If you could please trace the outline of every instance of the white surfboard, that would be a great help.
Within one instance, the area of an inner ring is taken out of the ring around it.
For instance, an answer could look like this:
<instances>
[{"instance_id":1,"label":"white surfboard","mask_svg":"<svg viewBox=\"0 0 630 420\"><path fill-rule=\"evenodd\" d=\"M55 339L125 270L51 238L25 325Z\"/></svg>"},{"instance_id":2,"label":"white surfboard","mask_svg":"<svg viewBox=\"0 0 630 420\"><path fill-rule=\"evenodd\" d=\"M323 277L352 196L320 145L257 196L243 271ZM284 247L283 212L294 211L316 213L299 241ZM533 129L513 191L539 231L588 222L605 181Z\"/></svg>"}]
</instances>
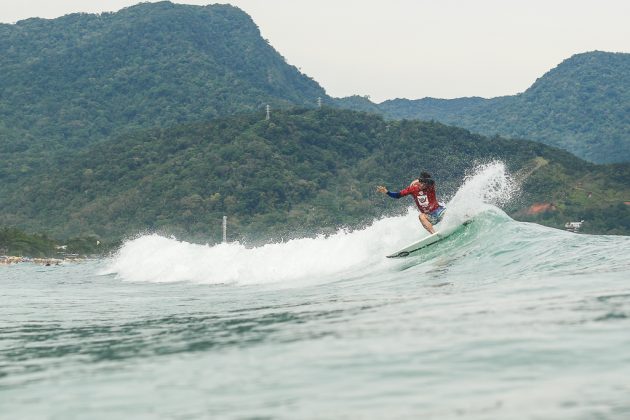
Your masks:
<instances>
[{"instance_id":1,"label":"white surfboard","mask_svg":"<svg viewBox=\"0 0 630 420\"><path fill-rule=\"evenodd\" d=\"M400 250L395 252L390 255L387 255L387 258L403 258L411 255L422 249L434 244L449 236L461 227L466 225L472 222L472 220L468 220L459 225L455 225L452 229L445 229L441 231L438 231L431 235L413 243Z\"/></svg>"}]
</instances>

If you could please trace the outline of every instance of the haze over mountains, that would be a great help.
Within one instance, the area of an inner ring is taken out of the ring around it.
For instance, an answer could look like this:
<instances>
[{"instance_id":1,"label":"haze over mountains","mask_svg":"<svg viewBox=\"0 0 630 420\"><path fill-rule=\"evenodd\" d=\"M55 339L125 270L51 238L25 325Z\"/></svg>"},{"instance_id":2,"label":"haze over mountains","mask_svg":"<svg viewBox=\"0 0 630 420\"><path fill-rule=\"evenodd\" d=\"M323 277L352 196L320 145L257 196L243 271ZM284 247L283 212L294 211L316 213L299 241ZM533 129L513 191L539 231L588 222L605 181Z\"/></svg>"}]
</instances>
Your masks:
<instances>
[{"instance_id":1,"label":"haze over mountains","mask_svg":"<svg viewBox=\"0 0 630 420\"><path fill-rule=\"evenodd\" d=\"M395 119L414 118L442 120L482 132L535 139L551 143L560 138L567 150L609 162L627 160L628 82L626 73L628 54L588 53L574 57L537 81L528 91L518 96L491 99L469 98L454 100L387 101L377 105L359 97L330 98L319 84L285 61L263 38L250 16L230 5L188 6L164 2L139 4L116 13L97 15L75 14L52 20L30 19L0 29L0 224L53 232L59 236L95 234L111 238L147 228L208 235L209 223L224 214L233 215L240 232L277 232L278 227L323 227L363 221L388 207L373 207L373 181L402 183L419 165L439 173L445 189L454 188L473 161L507 160L515 172L534 166L539 169L524 186L527 199L510 210L524 219L531 200L554 201L558 212L534 220L558 227L567 218L591 212L591 231L617 233L630 231L630 212L623 202L630 183L628 165L597 167L558 150L534 143L484 137L442 124L384 120L381 116L337 108L361 109ZM602 199L591 203L583 198L590 189L600 191ZM264 121L264 105L272 105L272 120ZM317 98L321 97L326 109L317 110Z\"/></svg>"},{"instance_id":2,"label":"haze over mountains","mask_svg":"<svg viewBox=\"0 0 630 420\"><path fill-rule=\"evenodd\" d=\"M487 135L498 134L514 138L525 138L538 141L570 151L580 157L597 163L625 162L630 161L630 54L597 52L576 55L564 61L536 81L531 87L521 94L490 99L470 98L443 100L428 98L415 101L400 99L382 102L377 108L386 116L400 118L432 119L462 127Z\"/></svg>"},{"instance_id":3,"label":"haze over mountains","mask_svg":"<svg viewBox=\"0 0 630 420\"><path fill-rule=\"evenodd\" d=\"M426 98L417 100L401 99L388 100L376 105L365 98L357 97L340 99L342 106L352 109L380 113L390 118L401 118L433 120L466 128L485 135L500 135L518 139L526 138L565 149L585 159L599 163L630 162L630 54L595 51L576 55L567 59L541 77L525 92L515 95L487 99L476 97L449 99Z\"/></svg>"}]
</instances>

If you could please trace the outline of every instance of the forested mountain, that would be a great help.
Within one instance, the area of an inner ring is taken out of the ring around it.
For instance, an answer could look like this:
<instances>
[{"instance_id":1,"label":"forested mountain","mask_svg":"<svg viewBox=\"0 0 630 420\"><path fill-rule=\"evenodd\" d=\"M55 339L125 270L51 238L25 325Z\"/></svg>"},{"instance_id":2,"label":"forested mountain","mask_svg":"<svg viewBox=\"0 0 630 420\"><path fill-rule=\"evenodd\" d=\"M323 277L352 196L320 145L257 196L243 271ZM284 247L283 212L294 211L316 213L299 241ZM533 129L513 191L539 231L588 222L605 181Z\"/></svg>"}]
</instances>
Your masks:
<instances>
[{"instance_id":1,"label":"forested mountain","mask_svg":"<svg viewBox=\"0 0 630 420\"><path fill-rule=\"evenodd\" d=\"M463 127L487 135L498 134L513 138L525 138L562 148L590 161L601 163L630 162L630 54L597 52L577 54L566 60L537 80L531 87L521 94L490 99L476 98L463 98L450 100L427 98L419 100L395 99L377 105L380 112L389 117L434 120ZM366 110L365 103L350 108Z\"/></svg>"},{"instance_id":2,"label":"forested mountain","mask_svg":"<svg viewBox=\"0 0 630 420\"><path fill-rule=\"evenodd\" d=\"M259 110L268 104L275 108L285 106L315 106L318 97L327 98L325 92L316 82L288 64L261 36L258 28L247 14L230 5L192 6L162 2L140 4L115 13L93 14L74 14L51 20L29 19L13 24L0 24L0 153L13 153L35 148L48 151L60 148L82 146L132 128L163 127L188 121L209 119L230 114Z\"/></svg>"},{"instance_id":3,"label":"forested mountain","mask_svg":"<svg viewBox=\"0 0 630 420\"><path fill-rule=\"evenodd\" d=\"M630 55L595 52L576 55L541 77L533 86L522 94L491 99L469 98L446 100L427 98L415 101L400 99L375 104L360 96L336 99L329 98L322 87L292 66L262 38L256 25L247 14L230 5L192 6L161 2L140 4L115 13L93 14L74 14L51 20L29 19L11 25L0 24L0 152L5 157L0 165L0 174L24 173L43 163L37 159L42 153L79 147L127 130L167 126L257 110L270 103L274 109L295 106L315 106L318 96L335 106L362 111L379 112L387 117L434 120L463 127L484 134L529 139L560 147L594 162L630 161Z\"/></svg>"},{"instance_id":4,"label":"forested mountain","mask_svg":"<svg viewBox=\"0 0 630 420\"><path fill-rule=\"evenodd\" d=\"M430 170L439 181L440 194L445 197L453 194L467 172L477 164L496 159L504 160L515 173L524 168L537 167L523 184L523 196L507 210L521 218L560 227L569 219L587 219L587 232L630 233L630 208L622 203L630 194L630 165L604 167L587 163L566 152L534 142L482 137L464 130L432 122L406 121L389 121L372 114L324 108L317 110L297 110L274 113L269 121L260 113L162 129L135 132L94 144L80 152L57 162L34 183L24 179L0 187L0 223L35 231L43 231L54 237L95 235L108 240L140 231L162 231L205 240L219 240L222 215L229 215L232 238L264 239L305 235L345 226L356 226L389 211L402 210L405 206L374 192L375 185L383 183L395 189L403 187L422 169ZM538 216L528 215L526 211L535 202L553 202L555 210ZM586 192L595 192L598 198L590 200Z\"/></svg>"},{"instance_id":5,"label":"forested mountain","mask_svg":"<svg viewBox=\"0 0 630 420\"><path fill-rule=\"evenodd\" d=\"M466 172L477 163L501 158L513 171L531 173L523 185L523 197L506 209L517 217L559 227L569 219L586 219L585 231L604 233L630 233L630 211L627 205L630 176L629 165L595 166L563 151L534 142L509 140L496 136L489 138L435 122L389 121L374 112L401 118L440 119L484 132L535 138L531 133L574 133L572 147L591 143L610 155L605 161L623 160L627 126L627 74L618 74L628 55L588 54L576 57L543 77L525 93L512 98L408 101L396 100L377 105L360 96L332 100L318 84L289 64L263 39L250 17L230 5L186 6L163 2L141 4L118 12L99 15L75 14L52 20L30 19L11 25L0 25L0 225L62 238L94 235L105 240L114 240L135 232L160 230L206 240L219 240L221 216L228 214L233 238L265 238L310 234L342 226L356 226L402 206L373 193L375 183L403 187L421 168L434 172L443 195L453 194ZM318 96L335 107L359 109L366 113L328 108L314 109ZM527 210L535 202L550 203L550 211L533 214ZM272 105L272 120L264 120L264 104ZM613 97L618 108L609 108Z\"/></svg>"}]
</instances>

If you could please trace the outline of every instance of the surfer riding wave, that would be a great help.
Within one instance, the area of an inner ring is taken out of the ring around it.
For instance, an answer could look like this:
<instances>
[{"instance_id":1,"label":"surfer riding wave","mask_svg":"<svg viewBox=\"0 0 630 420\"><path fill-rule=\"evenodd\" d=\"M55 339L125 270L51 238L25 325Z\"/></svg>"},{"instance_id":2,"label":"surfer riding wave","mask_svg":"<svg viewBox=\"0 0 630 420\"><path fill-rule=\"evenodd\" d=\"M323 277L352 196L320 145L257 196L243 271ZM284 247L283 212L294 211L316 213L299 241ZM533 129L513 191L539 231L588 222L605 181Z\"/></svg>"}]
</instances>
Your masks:
<instances>
[{"instance_id":1,"label":"surfer riding wave","mask_svg":"<svg viewBox=\"0 0 630 420\"><path fill-rule=\"evenodd\" d=\"M435 188L435 182L428 172L422 172L419 178L412 181L409 187L397 192L389 191L385 186L377 186L377 191L386 194L391 197L397 199L409 195L413 197L414 201L420 212L419 219L423 227L431 234L435 233L433 225L437 224L443 217L446 209L445 205L437 200Z\"/></svg>"}]
</instances>

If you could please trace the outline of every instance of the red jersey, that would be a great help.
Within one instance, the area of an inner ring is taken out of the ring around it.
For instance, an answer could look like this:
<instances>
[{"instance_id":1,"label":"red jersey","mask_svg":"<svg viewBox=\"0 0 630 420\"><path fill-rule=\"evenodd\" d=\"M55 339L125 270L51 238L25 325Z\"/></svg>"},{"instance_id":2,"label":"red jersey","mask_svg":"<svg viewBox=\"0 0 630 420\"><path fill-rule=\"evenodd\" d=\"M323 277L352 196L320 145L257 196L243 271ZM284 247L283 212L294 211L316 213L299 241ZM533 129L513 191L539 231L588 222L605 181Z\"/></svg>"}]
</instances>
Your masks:
<instances>
[{"instance_id":1,"label":"red jersey","mask_svg":"<svg viewBox=\"0 0 630 420\"><path fill-rule=\"evenodd\" d=\"M400 191L400 196L412 195L416 205L421 213L430 213L436 210L440 205L437 200L436 196L435 187L434 185L425 185L421 188L418 184L414 184Z\"/></svg>"}]
</instances>

